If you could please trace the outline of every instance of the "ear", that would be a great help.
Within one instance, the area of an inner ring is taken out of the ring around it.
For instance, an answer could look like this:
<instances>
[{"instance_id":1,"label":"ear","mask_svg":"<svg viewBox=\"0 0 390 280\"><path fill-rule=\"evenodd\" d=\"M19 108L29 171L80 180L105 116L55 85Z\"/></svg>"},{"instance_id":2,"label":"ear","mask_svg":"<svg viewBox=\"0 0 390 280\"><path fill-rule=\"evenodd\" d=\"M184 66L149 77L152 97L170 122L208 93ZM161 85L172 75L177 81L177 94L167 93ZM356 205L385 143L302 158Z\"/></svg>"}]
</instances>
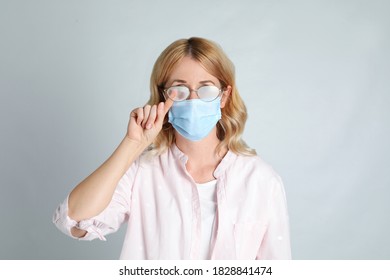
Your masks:
<instances>
[{"instance_id":1,"label":"ear","mask_svg":"<svg viewBox=\"0 0 390 280\"><path fill-rule=\"evenodd\" d=\"M231 85L227 86L225 90L223 92L221 98L221 103L220 107L223 108L224 108L226 104L228 99L229 99L232 89Z\"/></svg>"}]
</instances>

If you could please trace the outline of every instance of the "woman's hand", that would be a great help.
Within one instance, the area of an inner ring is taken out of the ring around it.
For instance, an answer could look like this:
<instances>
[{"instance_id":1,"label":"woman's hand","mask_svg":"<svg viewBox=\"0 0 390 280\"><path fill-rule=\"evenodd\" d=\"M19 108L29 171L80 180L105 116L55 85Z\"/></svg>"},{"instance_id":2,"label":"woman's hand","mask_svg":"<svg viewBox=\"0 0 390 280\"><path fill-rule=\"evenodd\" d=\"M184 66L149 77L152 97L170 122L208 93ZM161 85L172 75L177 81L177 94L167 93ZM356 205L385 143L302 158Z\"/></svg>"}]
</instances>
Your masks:
<instances>
[{"instance_id":1,"label":"woman's hand","mask_svg":"<svg viewBox=\"0 0 390 280\"><path fill-rule=\"evenodd\" d=\"M165 116L173 104L174 102L168 98L165 102L161 102L157 105L145 105L144 107L136 108L131 112L126 137L135 142L146 145L146 146L152 143L155 138L161 130Z\"/></svg>"},{"instance_id":2,"label":"woman's hand","mask_svg":"<svg viewBox=\"0 0 390 280\"><path fill-rule=\"evenodd\" d=\"M168 99L165 103L163 102L153 106L147 105L142 108L134 109L131 113L126 136L111 156L97 169L74 188L70 194L68 204L68 216L75 221L79 221L91 218L99 214L109 205L119 181L132 164L139 156L147 146L151 144L154 139L161 130L165 116L173 104L172 100ZM85 235L86 231L81 229L73 228L71 232L73 236L80 237Z\"/></svg>"}]
</instances>

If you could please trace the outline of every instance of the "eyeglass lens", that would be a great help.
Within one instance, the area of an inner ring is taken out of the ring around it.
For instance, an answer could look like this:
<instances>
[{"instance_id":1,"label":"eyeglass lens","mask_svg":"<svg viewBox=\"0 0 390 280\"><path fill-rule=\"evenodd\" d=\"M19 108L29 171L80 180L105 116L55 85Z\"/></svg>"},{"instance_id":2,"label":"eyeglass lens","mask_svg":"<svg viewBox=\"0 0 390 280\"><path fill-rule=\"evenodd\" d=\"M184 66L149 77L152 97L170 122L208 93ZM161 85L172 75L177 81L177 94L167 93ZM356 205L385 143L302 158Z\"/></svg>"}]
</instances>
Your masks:
<instances>
[{"instance_id":1,"label":"eyeglass lens","mask_svg":"<svg viewBox=\"0 0 390 280\"><path fill-rule=\"evenodd\" d=\"M185 100L189 97L190 93L190 89L188 87L184 86L175 86L167 89L167 93L168 97L175 101L181 101ZM220 89L218 87L214 86L203 86L197 89L197 93L198 97L204 101L211 101L218 97L220 93Z\"/></svg>"}]
</instances>

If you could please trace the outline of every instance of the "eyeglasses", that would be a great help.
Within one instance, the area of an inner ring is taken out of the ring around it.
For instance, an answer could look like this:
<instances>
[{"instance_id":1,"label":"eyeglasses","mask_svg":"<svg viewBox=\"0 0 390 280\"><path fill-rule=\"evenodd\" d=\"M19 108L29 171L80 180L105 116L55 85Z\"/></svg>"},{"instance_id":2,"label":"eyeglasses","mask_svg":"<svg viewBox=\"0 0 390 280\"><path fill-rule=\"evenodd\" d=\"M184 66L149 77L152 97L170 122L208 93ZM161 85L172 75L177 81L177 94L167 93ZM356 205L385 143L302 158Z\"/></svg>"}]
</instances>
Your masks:
<instances>
[{"instance_id":1,"label":"eyeglasses","mask_svg":"<svg viewBox=\"0 0 390 280\"><path fill-rule=\"evenodd\" d=\"M166 89L164 89L164 94L169 98L174 101L183 101L187 99L192 91L196 92L197 96L203 101L210 102L216 99L223 91L223 90L215 86L211 85L206 85L208 86L202 86L197 89L198 90L190 89L189 87L185 86L173 86Z\"/></svg>"}]
</instances>

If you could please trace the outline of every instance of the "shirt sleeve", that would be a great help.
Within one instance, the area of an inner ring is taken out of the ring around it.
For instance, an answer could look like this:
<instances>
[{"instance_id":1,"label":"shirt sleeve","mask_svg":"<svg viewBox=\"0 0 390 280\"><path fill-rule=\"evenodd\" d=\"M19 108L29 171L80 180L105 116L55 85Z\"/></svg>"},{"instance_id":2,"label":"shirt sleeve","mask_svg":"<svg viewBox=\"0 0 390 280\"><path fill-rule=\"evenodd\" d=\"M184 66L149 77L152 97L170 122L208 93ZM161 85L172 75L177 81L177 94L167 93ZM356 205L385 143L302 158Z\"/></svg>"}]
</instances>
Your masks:
<instances>
[{"instance_id":1,"label":"shirt sleeve","mask_svg":"<svg viewBox=\"0 0 390 280\"><path fill-rule=\"evenodd\" d=\"M287 206L286 195L281 178L277 176L271 180L271 184L272 190L269 201L269 215L268 226L264 237L258 252L256 259L277 260L277 259L286 260L291 259L290 230L289 232L289 219Z\"/></svg>"},{"instance_id":2,"label":"shirt sleeve","mask_svg":"<svg viewBox=\"0 0 390 280\"><path fill-rule=\"evenodd\" d=\"M110 233L117 231L124 222L127 221L130 214L130 210L131 192L135 175L138 167L138 161L135 161L126 173L121 178L115 190L111 201L107 207L98 215L89 219L78 222L72 219L68 215L68 202L69 194L66 198L57 208L53 216L52 220L58 229L67 235L75 239L84 240L92 240L98 238L101 240L106 240L105 236ZM75 227L87 231L87 234L83 237L79 238L75 237L71 234L71 228Z\"/></svg>"}]
</instances>

